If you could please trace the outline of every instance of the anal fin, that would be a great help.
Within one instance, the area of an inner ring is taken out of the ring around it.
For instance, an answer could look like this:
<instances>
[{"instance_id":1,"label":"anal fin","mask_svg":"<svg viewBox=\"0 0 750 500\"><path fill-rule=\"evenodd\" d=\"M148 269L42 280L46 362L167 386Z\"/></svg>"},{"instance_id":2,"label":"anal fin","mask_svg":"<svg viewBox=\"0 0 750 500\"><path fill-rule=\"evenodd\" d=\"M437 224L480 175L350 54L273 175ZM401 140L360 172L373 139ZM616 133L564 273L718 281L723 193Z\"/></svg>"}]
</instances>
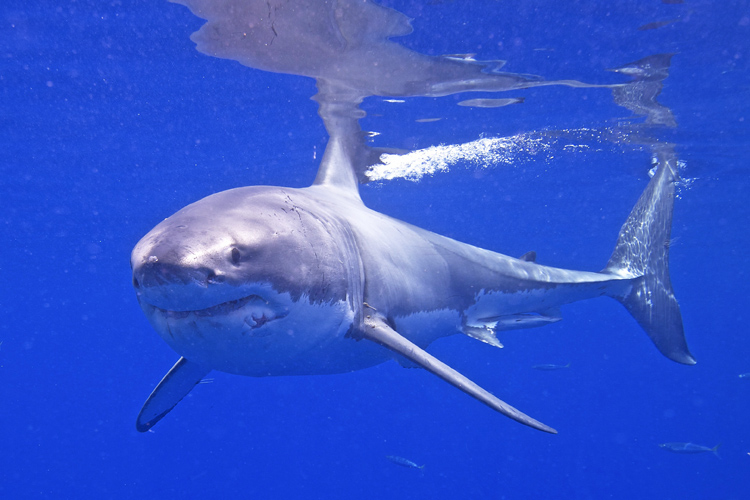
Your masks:
<instances>
[{"instance_id":1,"label":"anal fin","mask_svg":"<svg viewBox=\"0 0 750 500\"><path fill-rule=\"evenodd\" d=\"M376 315L367 315L364 320L363 337L379 344L393 351L410 360L471 396L504 415L516 421L536 429L551 433L558 433L554 429L536 420L504 402L476 384L468 378L431 355L399 334L388 325L384 318Z\"/></svg>"},{"instance_id":2,"label":"anal fin","mask_svg":"<svg viewBox=\"0 0 750 500\"><path fill-rule=\"evenodd\" d=\"M139 432L147 432L186 396L211 370L181 357L178 361L163 378L145 402L137 418L136 427Z\"/></svg>"}]
</instances>

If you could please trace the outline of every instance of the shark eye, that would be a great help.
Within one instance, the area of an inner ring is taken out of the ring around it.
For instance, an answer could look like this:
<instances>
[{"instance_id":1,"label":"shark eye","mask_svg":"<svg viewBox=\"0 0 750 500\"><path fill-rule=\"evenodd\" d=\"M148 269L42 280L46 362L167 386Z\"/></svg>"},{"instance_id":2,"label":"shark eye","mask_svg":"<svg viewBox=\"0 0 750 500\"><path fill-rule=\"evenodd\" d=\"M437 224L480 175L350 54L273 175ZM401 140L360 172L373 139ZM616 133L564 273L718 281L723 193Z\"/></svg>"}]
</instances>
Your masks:
<instances>
[{"instance_id":1,"label":"shark eye","mask_svg":"<svg viewBox=\"0 0 750 500\"><path fill-rule=\"evenodd\" d=\"M233 248L231 251L231 259L233 264L237 266L238 265L239 265L241 260L241 256L240 252L237 248Z\"/></svg>"}]
</instances>

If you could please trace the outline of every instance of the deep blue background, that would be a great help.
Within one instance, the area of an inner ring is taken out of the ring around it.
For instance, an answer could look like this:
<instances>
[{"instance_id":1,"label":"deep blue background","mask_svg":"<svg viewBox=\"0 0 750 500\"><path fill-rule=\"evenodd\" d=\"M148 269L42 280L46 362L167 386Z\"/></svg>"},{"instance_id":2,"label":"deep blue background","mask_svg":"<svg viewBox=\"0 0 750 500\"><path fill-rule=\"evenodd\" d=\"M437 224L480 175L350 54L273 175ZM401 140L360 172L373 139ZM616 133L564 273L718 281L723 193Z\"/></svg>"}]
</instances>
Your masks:
<instances>
[{"instance_id":1,"label":"deep blue background","mask_svg":"<svg viewBox=\"0 0 750 500\"><path fill-rule=\"evenodd\" d=\"M192 201L224 189L251 184L308 185L327 140L313 100L314 81L300 77L265 73L196 53L188 36L203 23L184 7L164 2L9 2L0 6L0 425L0 497L7 498L237 498L575 498L748 499L750 380L737 377L750 369L750 339L747 334L748 228L750 6L745 2L689 1L673 6L655 0L634 2L561 1L386 2L414 19L415 33L398 41L424 53L477 53L477 59L508 59L507 71L604 83L625 81L607 70L655 53L676 53L659 101L673 109L680 127L668 133L693 184L682 189L676 205L671 254L672 276L696 367L679 366L660 355L628 314L616 302L600 299L564 307L564 321L544 328L503 334L504 351L458 335L435 343L430 351L515 406L560 430L557 437L534 431L502 417L427 373L390 364L338 376L255 379L213 373L214 383L199 386L151 433L137 434L133 421L144 399L177 358L152 330L135 301L128 262L130 249L156 223ZM454 238L514 256L535 249L539 263L595 271L606 263L620 226L647 181L649 152L601 144L587 152L564 152L483 170L459 167L416 183L401 181L363 187L363 198L375 209ZM550 87L499 95L526 98L524 104L494 110L454 106L475 94L392 104L370 97L363 128L380 132L377 145L418 148L537 130L608 126L629 113L613 104L609 91ZM656 446L669 440L721 446L720 455L675 455ZM385 455L400 455L427 466L422 472L393 465ZM530 369L535 363L570 363L568 370L545 372ZM639 25L679 18L680 22L639 32ZM442 121L416 124L415 119L436 117Z\"/></svg>"}]
</instances>

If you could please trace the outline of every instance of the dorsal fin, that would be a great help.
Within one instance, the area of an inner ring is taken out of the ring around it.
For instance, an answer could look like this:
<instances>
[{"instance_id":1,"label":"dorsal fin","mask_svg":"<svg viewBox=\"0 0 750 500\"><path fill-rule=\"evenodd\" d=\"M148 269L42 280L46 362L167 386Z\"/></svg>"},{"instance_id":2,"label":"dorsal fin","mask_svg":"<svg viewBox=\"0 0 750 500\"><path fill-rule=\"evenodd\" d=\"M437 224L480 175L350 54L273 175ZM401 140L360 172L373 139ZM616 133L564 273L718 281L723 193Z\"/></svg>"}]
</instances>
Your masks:
<instances>
[{"instance_id":1,"label":"dorsal fin","mask_svg":"<svg viewBox=\"0 0 750 500\"><path fill-rule=\"evenodd\" d=\"M354 195L359 196L358 186L359 182L355 169L354 160L354 148L346 142L352 142L344 135L331 135L328 142L313 185L322 185L333 186L341 188Z\"/></svg>"},{"instance_id":2,"label":"dorsal fin","mask_svg":"<svg viewBox=\"0 0 750 500\"><path fill-rule=\"evenodd\" d=\"M519 257L519 260L530 262L536 262L536 252L534 251L530 251L526 253Z\"/></svg>"},{"instance_id":3,"label":"dorsal fin","mask_svg":"<svg viewBox=\"0 0 750 500\"><path fill-rule=\"evenodd\" d=\"M403 154L408 151L400 149L378 147L374 148L367 145L368 134L360 129L359 120L365 116L365 112L360 109L359 105L364 97L357 91L323 79L317 79L318 93L312 98L319 103L319 113L330 136L313 185L335 186L342 189L346 192L358 194L358 185L370 182L365 173L368 167L380 163L381 154Z\"/></svg>"},{"instance_id":4,"label":"dorsal fin","mask_svg":"<svg viewBox=\"0 0 750 500\"><path fill-rule=\"evenodd\" d=\"M366 168L368 148L365 144L365 136L358 122L365 114L359 107L363 97L351 89L344 88L339 84L323 79L317 79L318 93L312 98L319 103L319 114L329 135L329 140L324 153L313 185L324 185L338 187L358 196L359 173Z\"/></svg>"}]
</instances>

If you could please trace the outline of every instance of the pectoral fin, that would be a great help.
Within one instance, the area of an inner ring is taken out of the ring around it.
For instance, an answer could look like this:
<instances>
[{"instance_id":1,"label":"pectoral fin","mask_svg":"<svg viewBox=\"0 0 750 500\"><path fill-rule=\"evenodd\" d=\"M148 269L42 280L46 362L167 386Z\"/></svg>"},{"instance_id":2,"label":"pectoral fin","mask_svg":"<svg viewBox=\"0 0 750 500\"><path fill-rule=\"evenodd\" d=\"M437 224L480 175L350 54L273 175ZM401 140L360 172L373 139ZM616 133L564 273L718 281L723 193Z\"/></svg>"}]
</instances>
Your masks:
<instances>
[{"instance_id":1,"label":"pectoral fin","mask_svg":"<svg viewBox=\"0 0 750 500\"><path fill-rule=\"evenodd\" d=\"M210 370L187 360L183 356L169 371L153 391L143 406L137 418L136 427L139 432L147 432L193 389Z\"/></svg>"},{"instance_id":2,"label":"pectoral fin","mask_svg":"<svg viewBox=\"0 0 750 500\"><path fill-rule=\"evenodd\" d=\"M451 368L426 352L393 330L382 317L375 315L365 316L363 332L363 337L379 344L393 351L410 360L497 411L521 423L542 431L553 433L557 433L557 431L510 406L479 386L457 371Z\"/></svg>"}]
</instances>

